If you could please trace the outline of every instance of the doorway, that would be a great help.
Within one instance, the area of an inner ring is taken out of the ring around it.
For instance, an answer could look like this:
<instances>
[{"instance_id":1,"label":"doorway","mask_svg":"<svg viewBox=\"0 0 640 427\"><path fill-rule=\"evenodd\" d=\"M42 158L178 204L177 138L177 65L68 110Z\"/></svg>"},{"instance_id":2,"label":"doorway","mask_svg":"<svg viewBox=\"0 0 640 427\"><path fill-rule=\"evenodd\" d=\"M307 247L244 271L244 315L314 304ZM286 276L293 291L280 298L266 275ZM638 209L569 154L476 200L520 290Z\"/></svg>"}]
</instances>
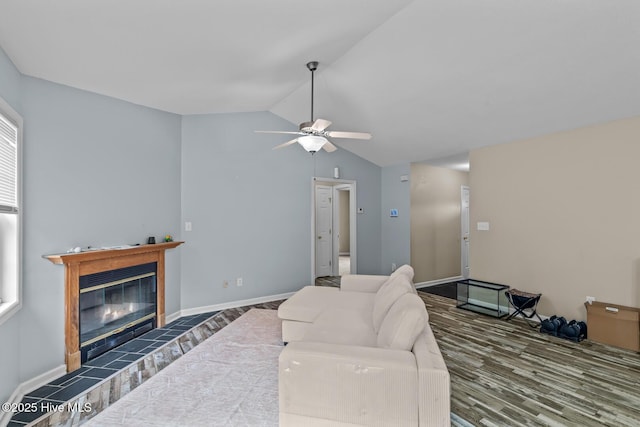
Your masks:
<instances>
[{"instance_id":1,"label":"doorway","mask_svg":"<svg viewBox=\"0 0 640 427\"><path fill-rule=\"evenodd\" d=\"M351 185L340 184L333 187L333 194L335 202L333 212L335 233L333 242L335 250L333 252L334 267L332 273L335 276L340 276L351 273L350 226L350 201Z\"/></svg>"},{"instance_id":2,"label":"doorway","mask_svg":"<svg viewBox=\"0 0 640 427\"><path fill-rule=\"evenodd\" d=\"M319 277L338 277L345 274L353 274L357 273L356 214L356 185L355 181L321 178L314 177L312 183L312 284Z\"/></svg>"}]
</instances>

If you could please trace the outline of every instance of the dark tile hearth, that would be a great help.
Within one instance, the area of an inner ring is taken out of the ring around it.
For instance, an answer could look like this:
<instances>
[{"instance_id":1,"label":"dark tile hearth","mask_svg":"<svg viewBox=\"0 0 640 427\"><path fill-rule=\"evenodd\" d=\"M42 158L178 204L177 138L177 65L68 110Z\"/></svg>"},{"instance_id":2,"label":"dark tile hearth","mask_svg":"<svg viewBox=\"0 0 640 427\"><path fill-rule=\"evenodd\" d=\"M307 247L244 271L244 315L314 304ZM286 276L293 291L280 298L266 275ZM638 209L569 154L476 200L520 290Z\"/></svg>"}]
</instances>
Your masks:
<instances>
[{"instance_id":1,"label":"dark tile hearth","mask_svg":"<svg viewBox=\"0 0 640 427\"><path fill-rule=\"evenodd\" d=\"M26 394L20 404L27 410L14 414L7 426L12 427L31 425L39 427L63 425L68 426L75 426L92 417L165 367L170 363L240 316L251 308L262 308L277 309L281 301L261 304L182 317L162 327L150 331L83 364L80 369L62 376L41 387ZM91 411L87 412L65 410L60 412L54 410L62 405L77 404L81 407L85 404L91 404Z\"/></svg>"}]
</instances>

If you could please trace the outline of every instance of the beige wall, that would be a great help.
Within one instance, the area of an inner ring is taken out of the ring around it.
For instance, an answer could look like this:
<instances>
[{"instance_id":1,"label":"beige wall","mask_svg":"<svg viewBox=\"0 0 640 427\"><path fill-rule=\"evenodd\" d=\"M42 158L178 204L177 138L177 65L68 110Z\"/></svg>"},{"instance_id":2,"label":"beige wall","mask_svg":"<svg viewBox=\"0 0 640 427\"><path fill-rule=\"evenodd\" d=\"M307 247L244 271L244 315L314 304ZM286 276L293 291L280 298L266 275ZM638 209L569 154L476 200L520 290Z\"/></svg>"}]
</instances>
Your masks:
<instances>
[{"instance_id":1,"label":"beige wall","mask_svg":"<svg viewBox=\"0 0 640 427\"><path fill-rule=\"evenodd\" d=\"M559 314L571 319L587 319L583 304L587 295L594 296L601 301L640 307L640 117L593 126L529 140L479 149L470 153L471 215L470 265L472 278L507 284L519 289L543 294L539 311L546 315ZM476 224L479 220L490 222L490 231L477 231Z\"/></svg>"},{"instance_id":2,"label":"beige wall","mask_svg":"<svg viewBox=\"0 0 640 427\"><path fill-rule=\"evenodd\" d=\"M468 173L417 163L413 163L411 168L411 264L415 270L414 282L418 283L423 282L457 276L461 275L461 254L460 250L461 226L460 208L461 200L461 186L468 185Z\"/></svg>"}]
</instances>

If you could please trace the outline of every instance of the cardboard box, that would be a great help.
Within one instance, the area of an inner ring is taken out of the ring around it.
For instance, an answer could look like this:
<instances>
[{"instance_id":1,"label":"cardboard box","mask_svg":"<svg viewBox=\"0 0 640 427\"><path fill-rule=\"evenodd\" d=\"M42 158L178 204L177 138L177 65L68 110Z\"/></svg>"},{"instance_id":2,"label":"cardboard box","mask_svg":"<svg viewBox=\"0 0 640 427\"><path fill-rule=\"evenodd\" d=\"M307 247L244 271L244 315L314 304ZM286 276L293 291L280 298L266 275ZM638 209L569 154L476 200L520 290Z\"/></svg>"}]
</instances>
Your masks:
<instances>
[{"instance_id":1,"label":"cardboard box","mask_svg":"<svg viewBox=\"0 0 640 427\"><path fill-rule=\"evenodd\" d=\"M619 305L600 302L594 302L591 304L585 303L587 311L587 331L588 339L598 342L636 351L640 351L640 308L628 307Z\"/></svg>"}]
</instances>

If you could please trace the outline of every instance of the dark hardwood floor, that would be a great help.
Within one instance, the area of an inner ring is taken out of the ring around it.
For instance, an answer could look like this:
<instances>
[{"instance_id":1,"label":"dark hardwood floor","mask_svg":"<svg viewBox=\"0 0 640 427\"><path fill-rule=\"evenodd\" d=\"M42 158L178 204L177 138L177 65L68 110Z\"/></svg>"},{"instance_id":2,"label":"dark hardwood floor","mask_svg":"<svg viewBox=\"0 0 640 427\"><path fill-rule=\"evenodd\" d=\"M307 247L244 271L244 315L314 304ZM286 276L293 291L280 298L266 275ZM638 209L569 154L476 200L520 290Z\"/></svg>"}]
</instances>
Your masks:
<instances>
[{"instance_id":1,"label":"dark hardwood floor","mask_svg":"<svg viewBox=\"0 0 640 427\"><path fill-rule=\"evenodd\" d=\"M319 277L315 279L315 286L319 286L340 287L340 283L341 277L339 276L325 276L323 277Z\"/></svg>"},{"instance_id":2,"label":"dark hardwood floor","mask_svg":"<svg viewBox=\"0 0 640 427\"><path fill-rule=\"evenodd\" d=\"M420 288L419 291L442 296L448 298L453 299L457 298L457 282L446 283L437 285L429 286Z\"/></svg>"},{"instance_id":3,"label":"dark hardwood floor","mask_svg":"<svg viewBox=\"0 0 640 427\"><path fill-rule=\"evenodd\" d=\"M507 321L456 308L456 300L425 292L424 288L419 290L429 313L429 320L450 373L452 394L451 398L452 424L458 426L640 426L640 354L587 340L577 343L543 334L519 319ZM316 279L316 285L339 286L339 278L328 277Z\"/></svg>"},{"instance_id":4,"label":"dark hardwood floor","mask_svg":"<svg viewBox=\"0 0 640 427\"><path fill-rule=\"evenodd\" d=\"M450 373L452 394L451 403L454 425L533 426L640 426L640 354L587 340L577 343L543 334L520 320L506 321L455 308L455 301L435 295L419 292L427 307L430 323ZM469 423L457 422L458 417Z\"/></svg>"}]
</instances>

